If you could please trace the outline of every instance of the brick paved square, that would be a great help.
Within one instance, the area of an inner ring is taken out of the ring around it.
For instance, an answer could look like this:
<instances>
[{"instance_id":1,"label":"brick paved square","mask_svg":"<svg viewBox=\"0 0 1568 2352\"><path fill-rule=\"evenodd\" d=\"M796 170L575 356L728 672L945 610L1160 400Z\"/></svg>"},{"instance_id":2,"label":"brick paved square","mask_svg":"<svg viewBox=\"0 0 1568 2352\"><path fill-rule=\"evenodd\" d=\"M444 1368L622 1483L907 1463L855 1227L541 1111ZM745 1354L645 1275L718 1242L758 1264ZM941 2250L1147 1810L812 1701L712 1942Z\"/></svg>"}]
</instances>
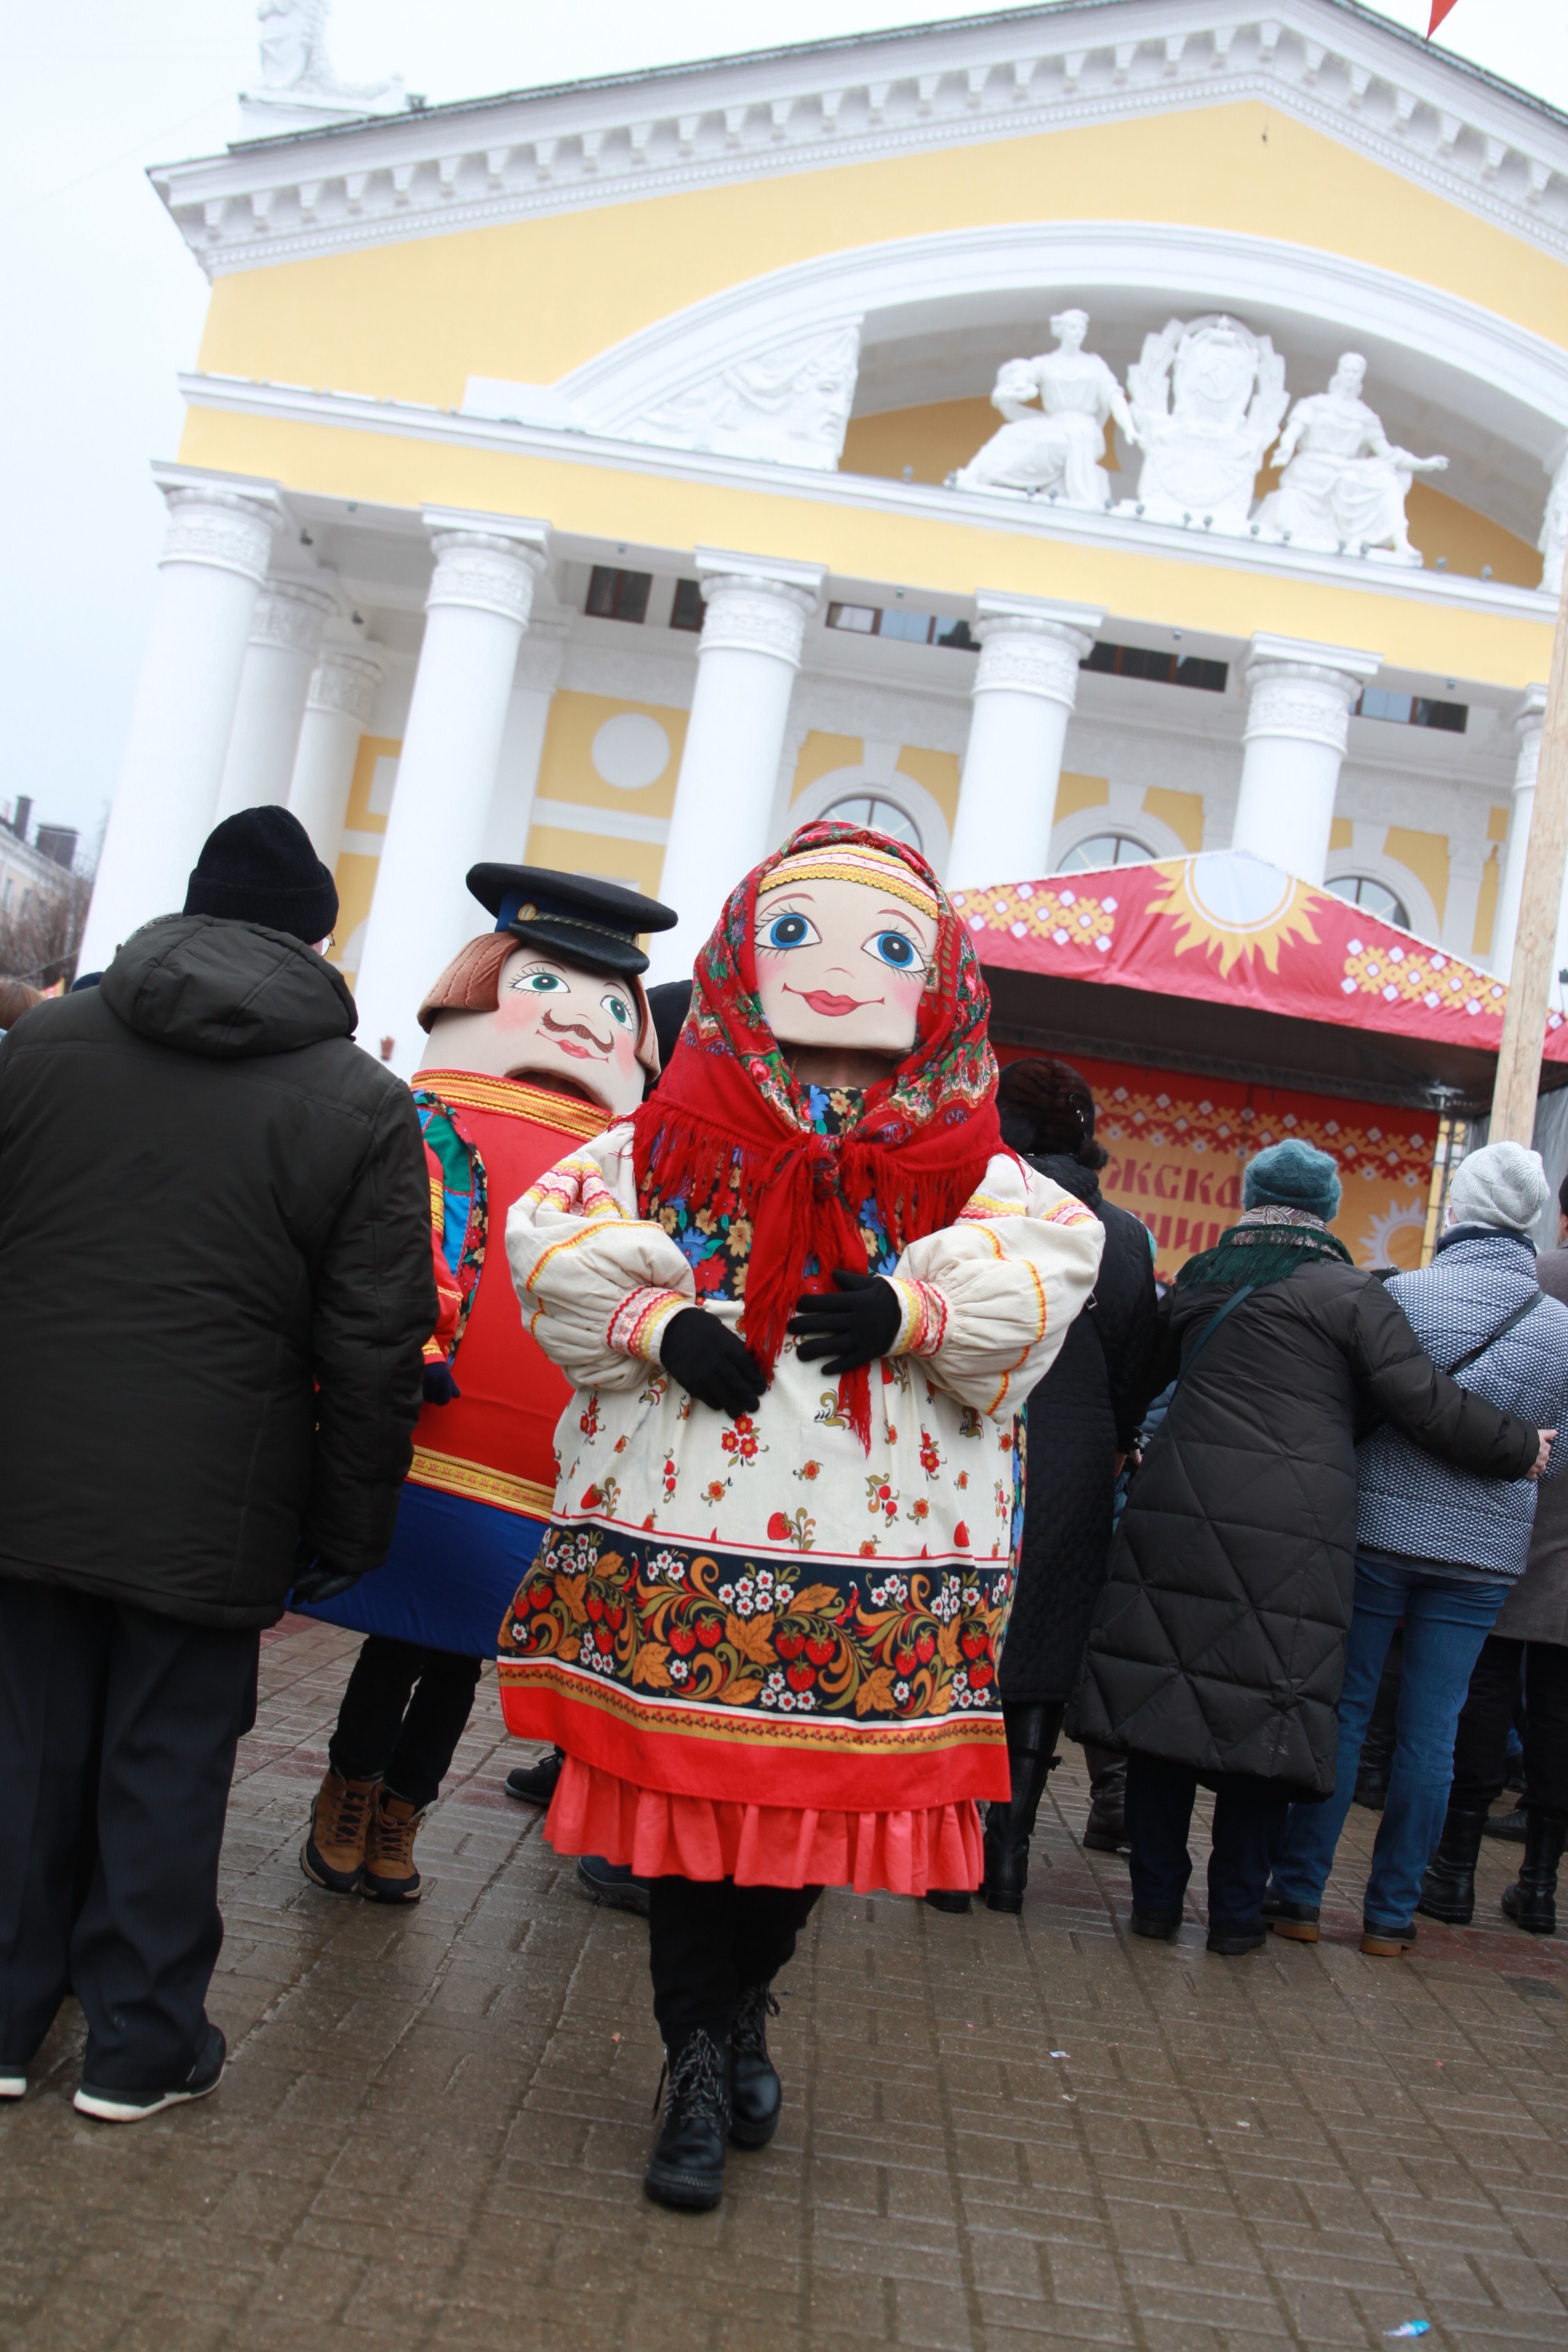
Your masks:
<instances>
[{"instance_id":1,"label":"brick paved square","mask_svg":"<svg viewBox=\"0 0 1568 2352\"><path fill-rule=\"evenodd\" d=\"M1078 1848L1088 1796L1077 1748L1052 1780L1023 1918L948 1916L893 1897L827 1896L786 1979L775 2042L789 2105L773 2149L733 2158L724 2207L700 2218L653 2209L639 2191L658 2066L640 1922L595 1906L500 1785L511 1761L488 1678L453 1772L419 1842L430 1893L405 1916L325 1896L299 1873L297 1852L355 1639L289 1619L264 1647L260 1720L241 1752L224 1861L227 1939L210 2001L234 2061L213 2101L119 2131L73 2115L82 2026L73 2008L56 2025L26 2103L0 2111L0 2346L53 2352L801 2352L885 2346L999 2352L1034 2346L1189 2352L1381 2346L1396 2324L1424 2316L1435 2352L1520 2352L1568 2344L1568 1948L1518 1935L1496 1907L1514 1850L1484 1849L1477 1927L1424 1927L1417 1958L1372 1962L1355 1948L1372 1816L1353 1811L1325 1911L1325 1941L1224 1962L1204 1953L1199 1905L1170 1947L1129 1940L1125 1864Z\"/></svg>"}]
</instances>

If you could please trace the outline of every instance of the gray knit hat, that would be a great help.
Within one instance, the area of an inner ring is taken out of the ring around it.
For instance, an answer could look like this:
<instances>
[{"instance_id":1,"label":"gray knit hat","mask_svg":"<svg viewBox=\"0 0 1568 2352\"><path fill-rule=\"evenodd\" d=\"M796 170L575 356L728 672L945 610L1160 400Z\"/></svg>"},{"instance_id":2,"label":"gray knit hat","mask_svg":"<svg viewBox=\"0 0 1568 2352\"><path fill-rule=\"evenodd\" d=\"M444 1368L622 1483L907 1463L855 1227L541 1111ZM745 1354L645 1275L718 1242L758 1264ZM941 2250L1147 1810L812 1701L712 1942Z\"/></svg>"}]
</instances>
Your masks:
<instances>
[{"instance_id":1,"label":"gray knit hat","mask_svg":"<svg viewBox=\"0 0 1568 2352\"><path fill-rule=\"evenodd\" d=\"M1331 1223L1339 1209L1342 1188L1334 1158L1292 1137L1258 1153L1246 1168L1242 1201L1247 1211L1271 1205L1291 1208Z\"/></svg>"},{"instance_id":2,"label":"gray knit hat","mask_svg":"<svg viewBox=\"0 0 1568 2352\"><path fill-rule=\"evenodd\" d=\"M1550 1199L1550 1189L1541 1155L1517 1143L1507 1141L1487 1146L1464 1158L1454 1178L1449 1195L1449 1221L1452 1225L1477 1224L1519 1233L1526 1231L1540 1215Z\"/></svg>"}]
</instances>

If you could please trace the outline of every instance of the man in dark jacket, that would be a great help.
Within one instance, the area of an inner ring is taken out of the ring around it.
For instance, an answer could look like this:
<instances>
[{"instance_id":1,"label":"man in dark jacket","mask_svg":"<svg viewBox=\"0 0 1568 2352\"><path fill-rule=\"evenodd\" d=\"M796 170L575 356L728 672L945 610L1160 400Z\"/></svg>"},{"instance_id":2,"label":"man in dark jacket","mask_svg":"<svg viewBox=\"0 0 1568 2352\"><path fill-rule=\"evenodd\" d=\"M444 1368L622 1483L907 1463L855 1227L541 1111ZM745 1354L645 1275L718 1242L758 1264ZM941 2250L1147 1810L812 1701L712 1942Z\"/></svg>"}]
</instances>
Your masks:
<instances>
[{"instance_id":1,"label":"man in dark jacket","mask_svg":"<svg viewBox=\"0 0 1568 2352\"><path fill-rule=\"evenodd\" d=\"M1072 1323L1052 1368L1029 1400L1026 1414L1026 1499L1016 1586L998 1675L1012 1779L1011 1801L989 1806L986 1823L984 1898L989 1908L1014 1913L1021 1910L1036 1817L1109 1561L1117 1462L1133 1444L1155 1344L1157 1298L1148 1231L1132 1213L1103 1200L1096 1176L1109 1156L1094 1139L1095 1105L1086 1079L1068 1063L1032 1056L1009 1063L1002 1073L997 1100L1004 1139L1046 1175L1087 1203L1105 1227L1105 1245L1090 1306Z\"/></svg>"},{"instance_id":2,"label":"man in dark jacket","mask_svg":"<svg viewBox=\"0 0 1568 2352\"><path fill-rule=\"evenodd\" d=\"M1535 1427L1463 1389L1434 1365L1383 1283L1354 1267L1329 1228L1341 1191L1333 1160L1292 1139L1258 1154L1245 1174L1245 1214L1213 1250L1189 1262L1160 1309L1163 1345L1153 1380L1181 1379L1166 1417L1142 1464L1120 1527L1074 1708L1076 1734L1130 1754L1127 1796L1135 1933L1162 1937L1175 1933L1191 1866L1185 1843L1197 1783L1215 1787L1214 1843L1209 1866L1209 1949L1232 1955L1259 1948L1270 1852L1292 1798L1326 1797L1334 1787L1339 1695L1351 1615L1357 1506L1356 1438L1382 1421L1475 1475L1512 1480L1533 1474L1548 1452Z\"/></svg>"},{"instance_id":3,"label":"man in dark jacket","mask_svg":"<svg viewBox=\"0 0 1568 2352\"><path fill-rule=\"evenodd\" d=\"M0 1045L0 1426L5 1435L0 1519L0 2095L16 2096L65 1993L75 1991L89 2022L79 2110L131 2122L216 2086L226 2049L203 2004L222 1937L216 1877L237 1742L254 1719L259 1629L278 1620L291 1584L316 1598L378 1566L387 1551L421 1394L421 1347L437 1321L424 1152L409 1092L353 1044L354 1003L325 956L337 893L296 819L268 807L226 820L203 847L184 913L151 922L123 945L98 988L36 1007Z\"/></svg>"},{"instance_id":4,"label":"man in dark jacket","mask_svg":"<svg viewBox=\"0 0 1568 2352\"><path fill-rule=\"evenodd\" d=\"M1395 1428L1382 1428L1362 1445L1353 1615L1339 1714L1340 1744L1335 1790L1326 1803L1291 1811L1266 1909L1277 1932L1297 1940L1316 1940L1321 1899L1354 1785L1360 1752L1393 1630L1403 1617L1405 1640L1394 1755L1364 1897L1363 1951L1395 1958L1415 1942L1415 1909L1465 1923L1473 1908L1473 1872L1485 1815L1464 1813L1453 1825L1427 1900L1422 1877L1439 1841L1453 1771L1457 1722L1480 1648L1510 1591L1525 1571L1538 1500L1534 1484L1479 1479L1417 1452ZM1396 1277L1387 1286L1421 1342L1477 1396L1554 1431L1568 1407L1568 1308L1541 1290L1529 1229L1551 1196L1539 1155L1506 1141L1469 1155L1451 1186L1449 1224L1430 1267Z\"/></svg>"}]
</instances>

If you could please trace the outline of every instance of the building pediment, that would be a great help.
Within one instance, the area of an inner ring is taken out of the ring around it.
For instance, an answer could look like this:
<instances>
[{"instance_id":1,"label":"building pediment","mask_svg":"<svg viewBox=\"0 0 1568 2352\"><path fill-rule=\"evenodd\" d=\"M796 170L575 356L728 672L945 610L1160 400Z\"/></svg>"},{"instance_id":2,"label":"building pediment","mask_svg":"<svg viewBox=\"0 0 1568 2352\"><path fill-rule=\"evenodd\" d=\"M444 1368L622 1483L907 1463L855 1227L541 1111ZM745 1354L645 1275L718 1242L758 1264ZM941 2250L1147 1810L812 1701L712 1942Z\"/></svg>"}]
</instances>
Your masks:
<instances>
[{"instance_id":1,"label":"building pediment","mask_svg":"<svg viewBox=\"0 0 1568 2352\"><path fill-rule=\"evenodd\" d=\"M1554 110L1344 0L1288 0L1265 14L1200 0L1072 0L1061 5L484 100L237 145L223 156L155 168L151 176L193 250L212 276L315 254L773 176L1247 100L1260 100L1549 254L1568 257L1568 121Z\"/></svg>"}]
</instances>

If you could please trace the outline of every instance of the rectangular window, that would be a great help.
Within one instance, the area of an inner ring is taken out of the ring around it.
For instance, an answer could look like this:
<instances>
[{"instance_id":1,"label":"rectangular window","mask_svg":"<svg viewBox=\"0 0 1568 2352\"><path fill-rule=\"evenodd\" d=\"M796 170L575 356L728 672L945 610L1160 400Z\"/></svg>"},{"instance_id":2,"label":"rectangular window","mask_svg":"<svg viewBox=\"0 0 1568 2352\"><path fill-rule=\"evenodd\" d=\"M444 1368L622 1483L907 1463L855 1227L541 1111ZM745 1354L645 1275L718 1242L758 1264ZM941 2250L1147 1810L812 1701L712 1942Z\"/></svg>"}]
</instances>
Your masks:
<instances>
[{"instance_id":1,"label":"rectangular window","mask_svg":"<svg viewBox=\"0 0 1568 2352\"><path fill-rule=\"evenodd\" d=\"M879 609L838 603L829 605L827 625L830 628L855 633L876 634L880 615Z\"/></svg>"},{"instance_id":2,"label":"rectangular window","mask_svg":"<svg viewBox=\"0 0 1568 2352\"><path fill-rule=\"evenodd\" d=\"M1355 714L1386 722L1418 726L1462 734L1467 730L1468 707L1373 687L1365 688L1354 708Z\"/></svg>"},{"instance_id":3,"label":"rectangular window","mask_svg":"<svg viewBox=\"0 0 1568 2352\"><path fill-rule=\"evenodd\" d=\"M703 625L704 604L699 581L683 579L677 582L669 623L670 628L700 634Z\"/></svg>"},{"instance_id":4,"label":"rectangular window","mask_svg":"<svg viewBox=\"0 0 1568 2352\"><path fill-rule=\"evenodd\" d=\"M979 649L967 621L923 614L899 607L880 608L837 603L829 604L827 625L832 629L920 644L930 644L973 651Z\"/></svg>"},{"instance_id":5,"label":"rectangular window","mask_svg":"<svg viewBox=\"0 0 1568 2352\"><path fill-rule=\"evenodd\" d=\"M645 620L652 582L652 574L596 565L592 570L585 610L589 615L640 624Z\"/></svg>"},{"instance_id":6,"label":"rectangular window","mask_svg":"<svg viewBox=\"0 0 1568 2352\"><path fill-rule=\"evenodd\" d=\"M1218 661L1174 655L1101 641L1095 644L1089 657L1080 666L1083 669L1223 694L1227 683L1227 665Z\"/></svg>"}]
</instances>

